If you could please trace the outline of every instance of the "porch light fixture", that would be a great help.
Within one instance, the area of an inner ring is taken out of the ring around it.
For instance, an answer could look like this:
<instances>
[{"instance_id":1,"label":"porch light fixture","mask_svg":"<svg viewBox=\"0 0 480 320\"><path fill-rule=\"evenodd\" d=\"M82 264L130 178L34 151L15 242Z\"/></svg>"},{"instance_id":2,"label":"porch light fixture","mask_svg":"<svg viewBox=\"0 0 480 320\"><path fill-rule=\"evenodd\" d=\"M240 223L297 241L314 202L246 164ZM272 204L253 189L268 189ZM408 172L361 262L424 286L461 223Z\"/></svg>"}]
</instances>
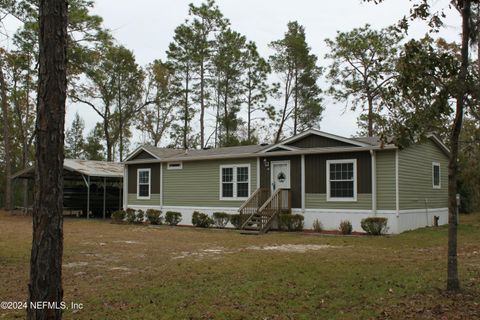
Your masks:
<instances>
[{"instance_id":1,"label":"porch light fixture","mask_svg":"<svg viewBox=\"0 0 480 320\"><path fill-rule=\"evenodd\" d=\"M269 162L266 158L263 159L264 165L267 169L268 168L270 163Z\"/></svg>"}]
</instances>

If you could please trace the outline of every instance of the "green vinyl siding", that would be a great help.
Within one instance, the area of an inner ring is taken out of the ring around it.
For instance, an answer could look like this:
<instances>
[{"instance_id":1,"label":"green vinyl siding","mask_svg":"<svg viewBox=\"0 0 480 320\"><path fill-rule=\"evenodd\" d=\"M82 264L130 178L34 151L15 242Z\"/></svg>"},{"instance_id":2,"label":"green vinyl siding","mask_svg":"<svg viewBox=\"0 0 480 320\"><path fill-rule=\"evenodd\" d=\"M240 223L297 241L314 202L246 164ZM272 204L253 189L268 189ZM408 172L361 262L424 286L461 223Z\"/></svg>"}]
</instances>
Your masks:
<instances>
[{"instance_id":1,"label":"green vinyl siding","mask_svg":"<svg viewBox=\"0 0 480 320\"><path fill-rule=\"evenodd\" d=\"M352 202L348 201L326 201L326 194L312 193L305 193L305 203L306 209L345 209L352 210L350 209L367 210L372 210L372 198L371 194L357 194L357 201Z\"/></svg>"},{"instance_id":2,"label":"green vinyl siding","mask_svg":"<svg viewBox=\"0 0 480 320\"><path fill-rule=\"evenodd\" d=\"M250 193L254 192L257 187L257 177L256 158L250 159L226 160L212 160L183 162L183 168L180 170L168 170L166 165L163 166L163 176L164 174L163 185L164 195L163 200L165 206L182 206L215 207L240 207L244 201L220 200L220 165L233 165L250 164Z\"/></svg>"},{"instance_id":3,"label":"green vinyl siding","mask_svg":"<svg viewBox=\"0 0 480 320\"><path fill-rule=\"evenodd\" d=\"M150 199L137 199L137 194L133 194L129 193L128 196L128 205L141 205L156 206L160 206L160 194L151 194L151 195Z\"/></svg>"},{"instance_id":4,"label":"green vinyl siding","mask_svg":"<svg viewBox=\"0 0 480 320\"><path fill-rule=\"evenodd\" d=\"M448 158L433 141L429 140L427 142L409 147L403 150L399 151L399 182L400 204L400 210L431 208L443 208L448 206ZM440 163L440 173L441 189L434 189L432 185L432 162L436 162Z\"/></svg>"},{"instance_id":5,"label":"green vinyl siding","mask_svg":"<svg viewBox=\"0 0 480 320\"><path fill-rule=\"evenodd\" d=\"M395 151L390 150L388 151L382 151L376 152L376 173L377 187L376 185L377 193L377 210L396 210L396 196L395 173Z\"/></svg>"}]
</instances>

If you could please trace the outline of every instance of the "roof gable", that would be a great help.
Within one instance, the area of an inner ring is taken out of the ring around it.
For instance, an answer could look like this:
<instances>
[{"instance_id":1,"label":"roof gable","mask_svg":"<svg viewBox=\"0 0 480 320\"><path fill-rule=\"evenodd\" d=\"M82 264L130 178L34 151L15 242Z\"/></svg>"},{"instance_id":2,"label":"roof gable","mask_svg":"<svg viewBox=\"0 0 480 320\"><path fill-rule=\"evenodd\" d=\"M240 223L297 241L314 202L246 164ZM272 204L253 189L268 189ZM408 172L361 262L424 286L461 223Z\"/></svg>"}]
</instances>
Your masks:
<instances>
[{"instance_id":1,"label":"roof gable","mask_svg":"<svg viewBox=\"0 0 480 320\"><path fill-rule=\"evenodd\" d=\"M291 142L286 145L290 146L294 146L300 148L308 148L329 147L347 147L358 146L351 143L349 143L335 139L329 138L324 136L316 135L312 134L304 137L296 141Z\"/></svg>"},{"instance_id":2,"label":"roof gable","mask_svg":"<svg viewBox=\"0 0 480 320\"><path fill-rule=\"evenodd\" d=\"M155 159L155 157L151 154L145 151L146 150L141 150L138 154L131 158L130 159L130 160L151 159Z\"/></svg>"},{"instance_id":3,"label":"roof gable","mask_svg":"<svg viewBox=\"0 0 480 320\"><path fill-rule=\"evenodd\" d=\"M351 139L331 134L313 129L311 129L304 132L282 141L274 145L262 150L262 152L268 152L276 149L280 147L286 148L291 147L304 149L305 148L342 147L369 147L372 145L353 139Z\"/></svg>"},{"instance_id":4,"label":"roof gable","mask_svg":"<svg viewBox=\"0 0 480 320\"><path fill-rule=\"evenodd\" d=\"M298 148L294 146L279 145L272 149L270 147L267 152L284 151L289 151L298 150Z\"/></svg>"},{"instance_id":5,"label":"roof gable","mask_svg":"<svg viewBox=\"0 0 480 320\"><path fill-rule=\"evenodd\" d=\"M143 146L139 147L135 150L129 155L125 158L124 162L126 161L152 159L160 159L155 154L148 150L146 146Z\"/></svg>"}]
</instances>

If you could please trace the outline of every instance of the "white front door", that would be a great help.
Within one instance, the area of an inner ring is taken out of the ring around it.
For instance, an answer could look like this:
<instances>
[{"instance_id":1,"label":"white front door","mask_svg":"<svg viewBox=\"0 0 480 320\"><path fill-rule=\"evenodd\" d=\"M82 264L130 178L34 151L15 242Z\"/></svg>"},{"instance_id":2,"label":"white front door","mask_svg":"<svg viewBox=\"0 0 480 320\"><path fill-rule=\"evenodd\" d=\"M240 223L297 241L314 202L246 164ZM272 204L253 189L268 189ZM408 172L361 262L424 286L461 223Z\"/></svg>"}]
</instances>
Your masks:
<instances>
[{"instance_id":1,"label":"white front door","mask_svg":"<svg viewBox=\"0 0 480 320\"><path fill-rule=\"evenodd\" d=\"M286 189L291 189L290 165L290 161L271 161L271 184L272 192L279 188Z\"/></svg>"}]
</instances>

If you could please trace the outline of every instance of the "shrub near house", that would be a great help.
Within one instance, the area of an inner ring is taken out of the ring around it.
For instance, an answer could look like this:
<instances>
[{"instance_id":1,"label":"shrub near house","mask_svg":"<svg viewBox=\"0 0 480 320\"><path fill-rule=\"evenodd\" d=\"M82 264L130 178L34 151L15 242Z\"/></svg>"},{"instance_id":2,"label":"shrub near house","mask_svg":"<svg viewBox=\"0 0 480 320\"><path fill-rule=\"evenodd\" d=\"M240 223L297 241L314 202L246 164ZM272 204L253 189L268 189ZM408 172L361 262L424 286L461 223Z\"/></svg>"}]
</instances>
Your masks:
<instances>
[{"instance_id":1,"label":"shrub near house","mask_svg":"<svg viewBox=\"0 0 480 320\"><path fill-rule=\"evenodd\" d=\"M242 223L242 219L240 215L241 214L231 214L230 217L230 222L234 227L235 228L240 228Z\"/></svg>"},{"instance_id":2,"label":"shrub near house","mask_svg":"<svg viewBox=\"0 0 480 320\"><path fill-rule=\"evenodd\" d=\"M373 235L381 235L386 233L388 229L387 224L387 218L381 217L371 217L363 219L362 218L361 225L362 229L368 234Z\"/></svg>"},{"instance_id":3,"label":"shrub near house","mask_svg":"<svg viewBox=\"0 0 480 320\"><path fill-rule=\"evenodd\" d=\"M165 222L170 225L173 226L177 225L182 219L182 216L180 212L168 211L167 211L165 215Z\"/></svg>"},{"instance_id":4,"label":"shrub near house","mask_svg":"<svg viewBox=\"0 0 480 320\"><path fill-rule=\"evenodd\" d=\"M343 235L347 235L351 234L353 229L352 226L351 222L347 220L342 220L344 221L341 221L339 229L340 229L340 231Z\"/></svg>"},{"instance_id":5,"label":"shrub near house","mask_svg":"<svg viewBox=\"0 0 480 320\"><path fill-rule=\"evenodd\" d=\"M124 221L126 214L126 212L122 210L116 210L118 211L114 211L111 216L113 221L113 222L120 223Z\"/></svg>"},{"instance_id":6,"label":"shrub near house","mask_svg":"<svg viewBox=\"0 0 480 320\"><path fill-rule=\"evenodd\" d=\"M213 219L214 223L217 228L225 228L225 227L228 223L230 219L230 215L224 212L214 212L213 215Z\"/></svg>"},{"instance_id":7,"label":"shrub near house","mask_svg":"<svg viewBox=\"0 0 480 320\"><path fill-rule=\"evenodd\" d=\"M207 214L196 211L192 213L192 225L197 227L206 228L210 227L214 222L212 218L210 218Z\"/></svg>"},{"instance_id":8,"label":"shrub near house","mask_svg":"<svg viewBox=\"0 0 480 320\"><path fill-rule=\"evenodd\" d=\"M131 208L127 208L126 213L126 219L127 223L134 223L136 220L136 210Z\"/></svg>"},{"instance_id":9,"label":"shrub near house","mask_svg":"<svg viewBox=\"0 0 480 320\"><path fill-rule=\"evenodd\" d=\"M280 214L279 216L278 223L279 229L285 231L299 231L303 230L304 224L304 216L299 214Z\"/></svg>"},{"instance_id":10,"label":"shrub near house","mask_svg":"<svg viewBox=\"0 0 480 320\"><path fill-rule=\"evenodd\" d=\"M146 212L148 221L153 225L157 225L162 224L163 217L162 219L161 215L163 213L159 210L152 209L148 209Z\"/></svg>"}]
</instances>

